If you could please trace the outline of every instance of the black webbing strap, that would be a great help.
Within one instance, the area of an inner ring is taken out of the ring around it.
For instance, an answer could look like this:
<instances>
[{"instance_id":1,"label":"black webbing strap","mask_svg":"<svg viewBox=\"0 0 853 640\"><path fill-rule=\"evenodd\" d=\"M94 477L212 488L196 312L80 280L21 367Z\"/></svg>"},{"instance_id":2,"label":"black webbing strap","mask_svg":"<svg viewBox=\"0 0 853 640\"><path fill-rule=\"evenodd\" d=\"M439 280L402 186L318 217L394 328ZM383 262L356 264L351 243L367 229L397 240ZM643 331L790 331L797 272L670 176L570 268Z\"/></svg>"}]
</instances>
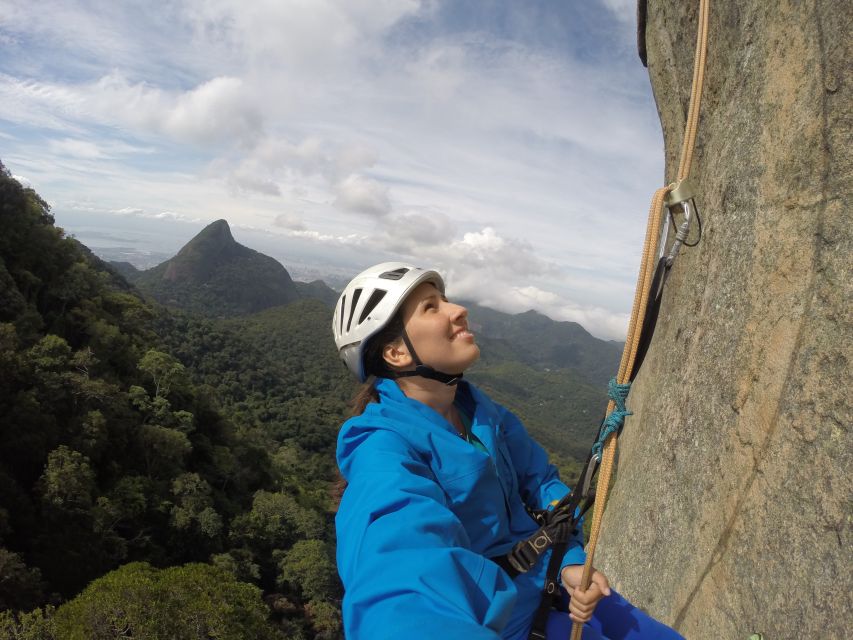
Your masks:
<instances>
[{"instance_id":1,"label":"black webbing strap","mask_svg":"<svg viewBox=\"0 0 853 640\"><path fill-rule=\"evenodd\" d=\"M650 300L646 308L641 329L640 339L635 356L633 368L629 375L629 381L633 381L638 373L648 350L655 329L662 300L663 288L670 270L666 263L666 257L661 257L658 262L650 288Z\"/></svg>"},{"instance_id":2,"label":"black webbing strap","mask_svg":"<svg viewBox=\"0 0 853 640\"><path fill-rule=\"evenodd\" d=\"M530 537L517 543L507 554L489 559L497 564L513 579L535 566L548 549L552 549L539 606L534 616L528 640L545 640L547 621L550 610L561 605L559 592L561 563L569 544L569 540L583 516L594 503L596 493L591 488L591 480L598 468L598 461L590 455L573 490L562 499L550 510L528 510L532 518L542 526Z\"/></svg>"},{"instance_id":3,"label":"black webbing strap","mask_svg":"<svg viewBox=\"0 0 853 640\"><path fill-rule=\"evenodd\" d=\"M539 529L529 537L520 541L504 556L502 561L498 563L503 567L507 564L514 569L514 576L528 571L538 563L540 558L551 548L556 544L569 541L566 531L570 532L574 529L575 520L572 516L574 509L555 509L551 510L531 511L531 516L541 525Z\"/></svg>"},{"instance_id":4,"label":"black webbing strap","mask_svg":"<svg viewBox=\"0 0 853 640\"><path fill-rule=\"evenodd\" d=\"M559 590L560 580L560 569L563 557L568 547L568 541L554 545L547 571L546 579L539 606L535 614L528 638L530 640L546 640L547 621L551 610L560 605L560 594Z\"/></svg>"}]
</instances>

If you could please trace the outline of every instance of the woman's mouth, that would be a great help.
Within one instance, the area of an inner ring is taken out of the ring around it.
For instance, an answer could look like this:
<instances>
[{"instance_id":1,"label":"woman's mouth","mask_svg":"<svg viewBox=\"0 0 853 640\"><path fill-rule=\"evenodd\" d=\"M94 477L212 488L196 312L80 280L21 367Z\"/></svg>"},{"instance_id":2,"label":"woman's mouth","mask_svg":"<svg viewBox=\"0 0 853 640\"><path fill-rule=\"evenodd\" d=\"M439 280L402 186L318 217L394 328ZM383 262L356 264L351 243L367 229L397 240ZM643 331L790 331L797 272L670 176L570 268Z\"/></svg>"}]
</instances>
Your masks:
<instances>
[{"instance_id":1,"label":"woman's mouth","mask_svg":"<svg viewBox=\"0 0 853 640\"><path fill-rule=\"evenodd\" d=\"M474 334L466 329L464 329L454 333L451 337L451 340L462 339L474 340Z\"/></svg>"}]
</instances>

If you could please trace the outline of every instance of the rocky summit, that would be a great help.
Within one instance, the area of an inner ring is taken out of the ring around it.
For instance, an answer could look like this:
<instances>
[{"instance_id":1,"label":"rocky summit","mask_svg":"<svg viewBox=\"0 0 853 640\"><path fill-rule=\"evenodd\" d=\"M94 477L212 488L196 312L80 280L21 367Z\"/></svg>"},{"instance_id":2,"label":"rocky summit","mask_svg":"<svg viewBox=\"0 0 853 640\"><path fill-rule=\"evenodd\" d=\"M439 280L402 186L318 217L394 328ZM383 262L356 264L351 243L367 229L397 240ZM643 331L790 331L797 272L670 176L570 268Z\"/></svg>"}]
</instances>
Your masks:
<instances>
[{"instance_id":1,"label":"rocky summit","mask_svg":"<svg viewBox=\"0 0 853 640\"><path fill-rule=\"evenodd\" d=\"M207 226L180 250L176 256L152 269L139 273L134 279L137 286L163 304L210 315L238 315L252 313L271 307L287 304L301 298L296 285L283 265L276 260L236 242L226 221L219 220Z\"/></svg>"}]
</instances>

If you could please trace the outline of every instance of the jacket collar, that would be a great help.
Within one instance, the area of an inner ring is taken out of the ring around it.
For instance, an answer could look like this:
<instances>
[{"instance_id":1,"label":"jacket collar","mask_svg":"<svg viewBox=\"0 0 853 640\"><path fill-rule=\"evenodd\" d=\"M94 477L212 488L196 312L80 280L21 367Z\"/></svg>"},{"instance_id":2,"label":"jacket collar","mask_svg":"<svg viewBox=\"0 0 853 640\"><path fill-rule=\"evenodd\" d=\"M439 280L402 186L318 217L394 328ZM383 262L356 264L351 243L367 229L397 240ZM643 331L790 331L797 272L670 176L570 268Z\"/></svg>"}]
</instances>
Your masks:
<instances>
[{"instance_id":1,"label":"jacket collar","mask_svg":"<svg viewBox=\"0 0 853 640\"><path fill-rule=\"evenodd\" d=\"M382 403L394 404L416 412L431 422L455 431L454 427L439 413L424 403L406 396L395 380L384 378L376 378L374 386L378 393ZM473 385L463 380L458 383L455 402L463 408L472 419L473 424L477 422L475 415L485 408L480 392Z\"/></svg>"},{"instance_id":2,"label":"jacket collar","mask_svg":"<svg viewBox=\"0 0 853 640\"><path fill-rule=\"evenodd\" d=\"M452 425L439 413L427 405L417 400L407 397L395 380L384 378L377 378L374 385L379 395L381 404L397 405L403 407L408 410L415 412L432 423L439 425L448 429L453 429Z\"/></svg>"}]
</instances>

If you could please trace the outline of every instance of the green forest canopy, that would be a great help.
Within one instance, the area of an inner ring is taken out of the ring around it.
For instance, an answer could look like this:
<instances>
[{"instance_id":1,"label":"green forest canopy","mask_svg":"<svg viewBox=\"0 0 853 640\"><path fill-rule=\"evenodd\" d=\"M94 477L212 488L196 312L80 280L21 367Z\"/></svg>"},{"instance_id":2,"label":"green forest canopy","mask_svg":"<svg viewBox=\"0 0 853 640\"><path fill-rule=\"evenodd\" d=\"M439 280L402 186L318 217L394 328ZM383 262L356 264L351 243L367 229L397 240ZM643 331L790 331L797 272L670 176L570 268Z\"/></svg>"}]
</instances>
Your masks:
<instances>
[{"instance_id":1,"label":"green forest canopy","mask_svg":"<svg viewBox=\"0 0 853 640\"><path fill-rule=\"evenodd\" d=\"M340 588L334 562L334 441L354 388L325 331L332 315L327 305L309 298L251 315L221 320L164 307L146 298L120 275L56 226L47 204L32 190L23 187L0 165L0 398L0 613L0 638L109 637L122 624L147 637L199 637L178 630L190 616L202 616L219 637L241 637L222 612L238 617L251 637L337 637L340 632ZM483 358L471 378L521 415L537 438L554 451L563 470L573 476L591 434L595 409L604 406L603 394L573 369L549 371L507 355L507 344L494 339L492 353L506 356ZM122 600L154 598L163 608L157 613ZM210 592L187 589L191 578L210 585Z\"/></svg>"}]
</instances>

